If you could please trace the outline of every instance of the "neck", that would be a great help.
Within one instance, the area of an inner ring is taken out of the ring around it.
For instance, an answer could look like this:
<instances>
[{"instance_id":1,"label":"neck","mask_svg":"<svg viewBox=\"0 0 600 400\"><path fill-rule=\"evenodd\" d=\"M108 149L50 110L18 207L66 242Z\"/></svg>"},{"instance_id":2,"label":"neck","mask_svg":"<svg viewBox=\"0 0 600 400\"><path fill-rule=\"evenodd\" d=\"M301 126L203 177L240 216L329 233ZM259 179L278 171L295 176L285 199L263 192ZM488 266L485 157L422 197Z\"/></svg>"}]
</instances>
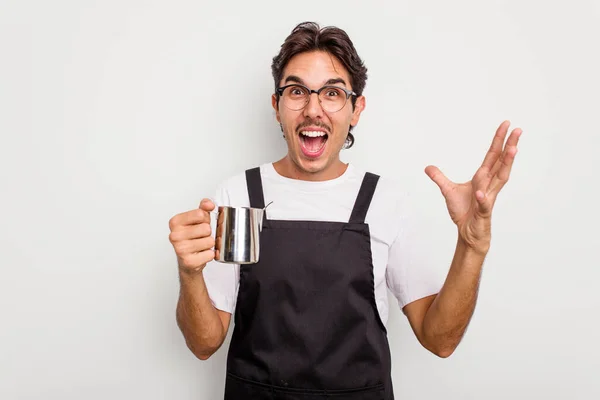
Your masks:
<instances>
[{"instance_id":1,"label":"neck","mask_svg":"<svg viewBox=\"0 0 600 400\"><path fill-rule=\"evenodd\" d=\"M306 170L297 165L288 155L282 159L273 163L273 165L277 173L287 178L308 181L323 181L335 179L343 175L349 165L342 162L339 158L321 170L315 171Z\"/></svg>"}]
</instances>

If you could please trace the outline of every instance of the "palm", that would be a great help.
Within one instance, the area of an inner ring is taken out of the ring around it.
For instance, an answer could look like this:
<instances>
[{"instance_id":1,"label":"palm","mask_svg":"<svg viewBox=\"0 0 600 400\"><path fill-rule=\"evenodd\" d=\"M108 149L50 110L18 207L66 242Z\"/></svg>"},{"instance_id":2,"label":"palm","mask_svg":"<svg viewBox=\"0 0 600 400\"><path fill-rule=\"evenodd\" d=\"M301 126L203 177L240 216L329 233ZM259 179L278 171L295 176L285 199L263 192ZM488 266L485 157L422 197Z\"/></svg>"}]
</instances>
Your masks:
<instances>
[{"instance_id":1,"label":"palm","mask_svg":"<svg viewBox=\"0 0 600 400\"><path fill-rule=\"evenodd\" d=\"M473 185L471 181L465 183L449 185L444 191L443 194L450 217L455 224L461 225L466 218L472 216L476 207L476 203L473 192Z\"/></svg>"},{"instance_id":2,"label":"palm","mask_svg":"<svg viewBox=\"0 0 600 400\"><path fill-rule=\"evenodd\" d=\"M451 181L435 166L429 166L424 170L427 174L438 186L445 199L449 214L452 220L457 226L460 236L468 244L474 246L484 246L490 239L491 214L497 195L508 181L511 169L517 150L518 141L522 131L518 129L513 130L506 143L504 141L508 131L509 121L504 121L497 130L488 152L482 164L470 181L458 184Z\"/></svg>"}]
</instances>

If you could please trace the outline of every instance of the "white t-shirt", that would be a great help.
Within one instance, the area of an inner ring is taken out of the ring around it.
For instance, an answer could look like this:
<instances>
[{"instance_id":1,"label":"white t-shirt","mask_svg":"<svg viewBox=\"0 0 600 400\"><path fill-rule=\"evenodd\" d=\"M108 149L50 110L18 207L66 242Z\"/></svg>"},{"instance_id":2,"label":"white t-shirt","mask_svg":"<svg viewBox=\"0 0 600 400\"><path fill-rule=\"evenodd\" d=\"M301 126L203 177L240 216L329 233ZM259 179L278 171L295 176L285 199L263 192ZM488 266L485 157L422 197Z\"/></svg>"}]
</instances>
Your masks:
<instances>
[{"instance_id":1,"label":"white t-shirt","mask_svg":"<svg viewBox=\"0 0 600 400\"><path fill-rule=\"evenodd\" d=\"M412 232L413 228L407 193L396 182L380 177L365 220L370 229L376 305L383 323L387 323L389 309L387 291L388 287L397 300L400 307L416 300L439 292L443 279L436 270L424 262L427 258L414 251ZM350 163L344 174L335 179L315 182L291 179L279 175L271 163L260 165L265 204L272 202L267 209L267 218L281 220L302 220L348 222L365 173ZM203 273L211 301L216 308L234 314L239 284L239 265L220 263L212 261L205 268ZM218 189L213 199L217 205L250 207L245 171L226 180Z\"/></svg>"}]
</instances>

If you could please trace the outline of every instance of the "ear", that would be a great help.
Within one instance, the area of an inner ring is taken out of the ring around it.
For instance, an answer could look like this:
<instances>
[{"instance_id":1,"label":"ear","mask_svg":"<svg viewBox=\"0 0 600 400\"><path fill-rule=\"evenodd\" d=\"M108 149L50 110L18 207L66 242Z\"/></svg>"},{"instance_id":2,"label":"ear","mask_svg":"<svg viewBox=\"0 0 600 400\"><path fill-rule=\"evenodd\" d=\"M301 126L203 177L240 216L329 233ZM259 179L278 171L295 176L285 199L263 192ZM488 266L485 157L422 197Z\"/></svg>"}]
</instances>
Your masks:
<instances>
[{"instance_id":1,"label":"ear","mask_svg":"<svg viewBox=\"0 0 600 400\"><path fill-rule=\"evenodd\" d=\"M366 105L366 100L364 96L359 96L356 101L351 121L350 125L355 126L357 125L360 118L361 112L365 109Z\"/></svg>"},{"instance_id":2,"label":"ear","mask_svg":"<svg viewBox=\"0 0 600 400\"><path fill-rule=\"evenodd\" d=\"M276 118L279 123L281 123L279 111L278 107L277 98L276 94L272 94L272 106L276 113Z\"/></svg>"}]
</instances>

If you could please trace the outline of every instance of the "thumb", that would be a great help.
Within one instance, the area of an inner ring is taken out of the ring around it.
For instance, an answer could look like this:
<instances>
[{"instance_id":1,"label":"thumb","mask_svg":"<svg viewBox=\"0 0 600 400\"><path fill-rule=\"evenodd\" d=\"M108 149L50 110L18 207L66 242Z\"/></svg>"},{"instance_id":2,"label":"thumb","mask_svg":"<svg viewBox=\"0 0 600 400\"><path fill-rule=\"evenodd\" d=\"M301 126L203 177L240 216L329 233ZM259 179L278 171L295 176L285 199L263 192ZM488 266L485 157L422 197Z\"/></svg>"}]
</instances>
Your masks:
<instances>
[{"instance_id":1,"label":"thumb","mask_svg":"<svg viewBox=\"0 0 600 400\"><path fill-rule=\"evenodd\" d=\"M216 207L214 202L211 199L205 198L200 202L199 208L203 210L208 212L212 211Z\"/></svg>"},{"instance_id":2,"label":"thumb","mask_svg":"<svg viewBox=\"0 0 600 400\"><path fill-rule=\"evenodd\" d=\"M430 165L425 168L425 172L429 177L439 188L444 195L449 189L451 185L451 181L444 175L438 167Z\"/></svg>"}]
</instances>

